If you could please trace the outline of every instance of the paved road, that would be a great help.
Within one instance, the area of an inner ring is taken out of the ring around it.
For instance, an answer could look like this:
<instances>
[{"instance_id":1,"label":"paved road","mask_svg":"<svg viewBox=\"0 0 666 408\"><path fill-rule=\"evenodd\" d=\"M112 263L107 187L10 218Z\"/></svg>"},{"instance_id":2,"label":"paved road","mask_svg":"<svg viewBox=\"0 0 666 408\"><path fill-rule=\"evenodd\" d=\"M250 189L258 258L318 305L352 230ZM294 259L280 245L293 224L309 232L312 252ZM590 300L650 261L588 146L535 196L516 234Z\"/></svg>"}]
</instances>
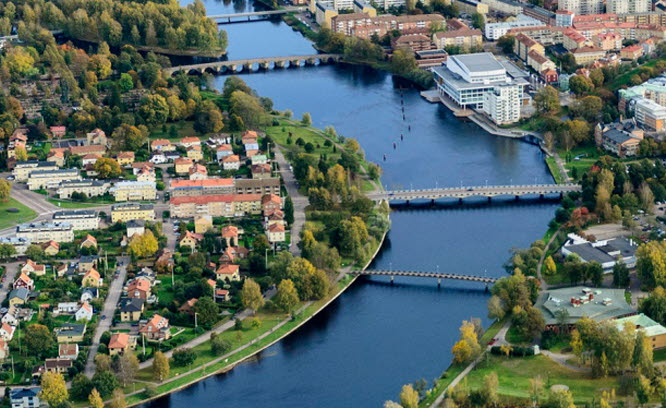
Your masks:
<instances>
[{"instance_id":1,"label":"paved road","mask_svg":"<svg viewBox=\"0 0 666 408\"><path fill-rule=\"evenodd\" d=\"M291 235L290 252L296 256L300 256L301 252L298 246L300 239L300 233L305 222L305 208L309 203L307 197L300 193L297 182L293 173L289 168L289 164L279 147L274 147L275 158L280 168L280 172L289 195L292 199L294 206L294 222L291 227Z\"/></svg>"},{"instance_id":2,"label":"paved road","mask_svg":"<svg viewBox=\"0 0 666 408\"><path fill-rule=\"evenodd\" d=\"M120 299L123 289L123 285L127 275L127 266L130 261L130 257L117 257L117 263L122 262L122 266L116 267L120 274L112 280L106 300L101 314L99 323L96 329L90 349L85 369L85 375L90 378L94 375L95 369L94 359L96 355L100 343L101 335L105 332L110 330L113 319L114 313ZM107 319L101 319L101 315L105 315Z\"/></svg>"},{"instance_id":3,"label":"paved road","mask_svg":"<svg viewBox=\"0 0 666 408\"><path fill-rule=\"evenodd\" d=\"M11 194L12 198L13 198L37 212L38 216L49 215L59 210L59 208L46 200L46 196L34 192L27 189L27 185L22 183L14 183L12 187Z\"/></svg>"},{"instance_id":4,"label":"paved road","mask_svg":"<svg viewBox=\"0 0 666 408\"><path fill-rule=\"evenodd\" d=\"M19 272L21 262L14 262L5 264L5 268L4 281L0 290L0 303L6 298L12 287L12 284Z\"/></svg>"}]
</instances>

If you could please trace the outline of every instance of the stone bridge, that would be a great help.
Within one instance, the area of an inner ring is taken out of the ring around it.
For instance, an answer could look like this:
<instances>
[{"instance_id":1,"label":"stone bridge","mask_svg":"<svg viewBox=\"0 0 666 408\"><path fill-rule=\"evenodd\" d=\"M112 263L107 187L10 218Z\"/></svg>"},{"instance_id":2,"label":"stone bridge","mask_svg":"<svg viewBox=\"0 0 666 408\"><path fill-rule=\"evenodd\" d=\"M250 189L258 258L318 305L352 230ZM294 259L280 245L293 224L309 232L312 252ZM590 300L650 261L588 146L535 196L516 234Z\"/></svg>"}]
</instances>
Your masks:
<instances>
[{"instance_id":1,"label":"stone bridge","mask_svg":"<svg viewBox=\"0 0 666 408\"><path fill-rule=\"evenodd\" d=\"M237 60L218 61L205 63L177 66L163 69L170 75L180 72L184 72L188 74L201 74L205 73L220 74L231 74L245 71L252 72L256 63L258 69L269 70L275 68L283 68L308 65L325 64L337 63L343 58L341 54L314 54L310 55L269 57Z\"/></svg>"},{"instance_id":2,"label":"stone bridge","mask_svg":"<svg viewBox=\"0 0 666 408\"><path fill-rule=\"evenodd\" d=\"M373 270L367 269L362 271L360 270L349 272L354 275L375 276L389 276L392 284L395 276L404 276L437 279L438 286L441 285L441 280L455 280L475 282L483 283L487 286L496 282L499 278L485 277L472 275L456 274L433 272L413 271L391 270Z\"/></svg>"},{"instance_id":3,"label":"stone bridge","mask_svg":"<svg viewBox=\"0 0 666 408\"><path fill-rule=\"evenodd\" d=\"M583 190L579 184L535 184L533 185L514 185L492 186L478 186L446 188L424 189L397 190L372 193L367 194L367 197L374 201L404 201L408 203L412 200L433 200L447 198L453 198L461 200L470 197L487 197L490 202L493 197L502 196L511 196L517 198L527 195L536 195L542 198L546 195L552 195L556 194L562 196L567 193L572 192L579 192Z\"/></svg>"}]
</instances>

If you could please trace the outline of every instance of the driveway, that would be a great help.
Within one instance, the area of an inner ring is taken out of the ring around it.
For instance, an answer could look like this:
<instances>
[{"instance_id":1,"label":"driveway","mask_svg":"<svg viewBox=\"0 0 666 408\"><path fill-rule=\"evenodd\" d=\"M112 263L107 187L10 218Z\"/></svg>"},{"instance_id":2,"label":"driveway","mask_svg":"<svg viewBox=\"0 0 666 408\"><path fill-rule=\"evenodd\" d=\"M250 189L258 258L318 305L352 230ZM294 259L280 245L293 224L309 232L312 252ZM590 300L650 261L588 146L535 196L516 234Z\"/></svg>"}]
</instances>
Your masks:
<instances>
[{"instance_id":1,"label":"driveway","mask_svg":"<svg viewBox=\"0 0 666 408\"><path fill-rule=\"evenodd\" d=\"M300 256L301 252L298 246L300 239L300 233L305 222L305 208L309 203L307 197L300 193L297 182L293 173L290 169L289 164L279 147L275 146L274 150L276 162L278 163L283 180L288 193L291 198L294 205L294 222L291 226L291 235L290 252L295 256Z\"/></svg>"},{"instance_id":2,"label":"driveway","mask_svg":"<svg viewBox=\"0 0 666 408\"><path fill-rule=\"evenodd\" d=\"M107 297L105 301L103 309L101 313L99 322L94 335L92 343L89 350L88 358L85 369L85 375L91 379L95 371L95 367L94 360L100 343L101 335L105 332L110 330L113 319L114 313L120 299L122 293L123 285L127 275L127 267L130 261L130 257L117 257L117 262L123 264L117 268L119 275L112 280ZM101 319L101 315L105 315L107 319Z\"/></svg>"},{"instance_id":3,"label":"driveway","mask_svg":"<svg viewBox=\"0 0 666 408\"><path fill-rule=\"evenodd\" d=\"M5 299L12 288L12 284L14 281L18 273L20 268L21 262L13 262L5 264L5 269L4 280L2 286L0 290L0 302Z\"/></svg>"}]
</instances>

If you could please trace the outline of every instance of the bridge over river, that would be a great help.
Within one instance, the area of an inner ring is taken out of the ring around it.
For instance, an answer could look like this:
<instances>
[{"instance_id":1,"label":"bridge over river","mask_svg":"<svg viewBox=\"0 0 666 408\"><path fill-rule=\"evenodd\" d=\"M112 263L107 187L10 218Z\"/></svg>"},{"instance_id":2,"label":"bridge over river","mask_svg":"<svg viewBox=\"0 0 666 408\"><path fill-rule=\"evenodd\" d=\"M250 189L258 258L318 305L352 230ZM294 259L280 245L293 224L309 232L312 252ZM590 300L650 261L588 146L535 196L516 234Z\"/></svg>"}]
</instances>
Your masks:
<instances>
[{"instance_id":1,"label":"bridge over river","mask_svg":"<svg viewBox=\"0 0 666 408\"><path fill-rule=\"evenodd\" d=\"M344 57L340 54L313 54L309 55L268 57L248 59L218 61L206 63L183 65L166 68L163 70L170 75L180 72L202 74L206 72L214 74L235 73L245 70L251 72L255 64L261 69L268 70L274 68L284 68L296 66L297 67L305 65L327 64L339 62Z\"/></svg>"},{"instance_id":2,"label":"bridge over river","mask_svg":"<svg viewBox=\"0 0 666 408\"><path fill-rule=\"evenodd\" d=\"M413 271L393 270L373 270L367 269L349 272L354 275L371 276L389 276L392 284L395 276L403 276L436 279L438 286L441 286L441 280L456 280L463 281L484 283L487 289L489 284L495 283L499 278L460 274L456 274L435 272Z\"/></svg>"},{"instance_id":3,"label":"bridge over river","mask_svg":"<svg viewBox=\"0 0 666 408\"><path fill-rule=\"evenodd\" d=\"M531 195L535 195L543 198L547 195L553 195L557 194L561 197L565 194L571 192L578 192L582 191L582 187L577 184L535 184L533 185L512 185L490 186L474 186L446 188L424 189L392 190L367 194L367 197L374 201L404 201L408 203L413 200L435 200L445 198L454 198L461 201L465 198L472 197L487 197L490 203L493 197L504 196L511 196L517 199L524 196Z\"/></svg>"},{"instance_id":4,"label":"bridge over river","mask_svg":"<svg viewBox=\"0 0 666 408\"><path fill-rule=\"evenodd\" d=\"M234 22L233 19L244 18L248 19L244 21L262 21L260 20L252 20L251 17L269 17L275 15L279 15L286 14L294 12L301 12L305 10L305 7L295 7L291 6L283 9L277 10L260 11L225 14L207 15L206 17L210 19L214 20L219 24L224 24Z\"/></svg>"}]
</instances>

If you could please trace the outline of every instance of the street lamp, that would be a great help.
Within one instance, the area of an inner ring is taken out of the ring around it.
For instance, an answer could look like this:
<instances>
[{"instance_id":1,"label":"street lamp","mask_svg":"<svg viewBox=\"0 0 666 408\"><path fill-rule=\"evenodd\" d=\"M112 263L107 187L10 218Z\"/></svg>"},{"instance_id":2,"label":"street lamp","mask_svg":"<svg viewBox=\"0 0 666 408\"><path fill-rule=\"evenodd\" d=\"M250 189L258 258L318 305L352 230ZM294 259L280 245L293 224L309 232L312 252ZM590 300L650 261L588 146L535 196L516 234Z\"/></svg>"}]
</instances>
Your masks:
<instances>
[{"instance_id":1,"label":"street lamp","mask_svg":"<svg viewBox=\"0 0 666 408\"><path fill-rule=\"evenodd\" d=\"M195 326L195 330L198 326L197 317L198 313L196 311L194 314Z\"/></svg>"}]
</instances>

